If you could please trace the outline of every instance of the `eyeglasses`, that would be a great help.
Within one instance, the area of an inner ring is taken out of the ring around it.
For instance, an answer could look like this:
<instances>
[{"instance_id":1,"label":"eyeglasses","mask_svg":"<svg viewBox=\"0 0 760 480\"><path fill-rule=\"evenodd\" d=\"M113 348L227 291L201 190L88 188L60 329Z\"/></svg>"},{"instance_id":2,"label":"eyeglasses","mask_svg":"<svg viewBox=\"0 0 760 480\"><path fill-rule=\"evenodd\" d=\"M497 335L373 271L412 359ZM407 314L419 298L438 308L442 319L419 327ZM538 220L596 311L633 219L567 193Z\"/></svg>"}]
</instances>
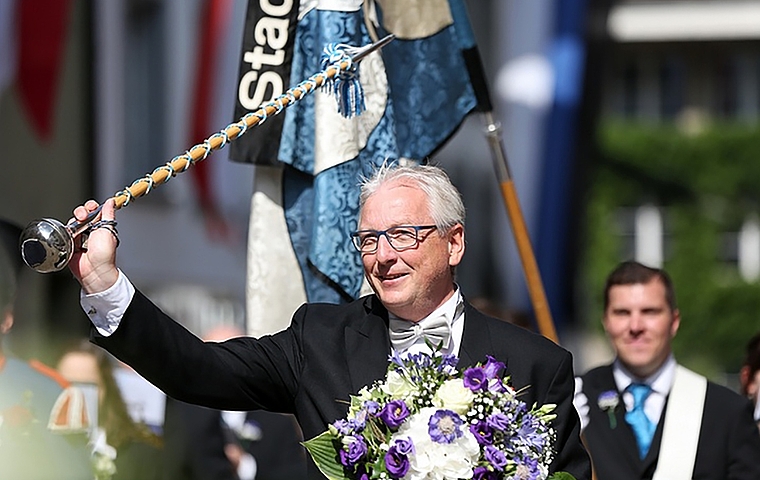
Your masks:
<instances>
[{"instance_id":1,"label":"eyeglasses","mask_svg":"<svg viewBox=\"0 0 760 480\"><path fill-rule=\"evenodd\" d=\"M371 230L361 230L351 234L353 245L362 253L372 253L376 252L379 244L380 237L385 236L388 242L393 249L399 252L416 247L420 241L419 234L420 230L436 229L436 225L427 225L425 226L401 226L393 227L383 231Z\"/></svg>"}]
</instances>

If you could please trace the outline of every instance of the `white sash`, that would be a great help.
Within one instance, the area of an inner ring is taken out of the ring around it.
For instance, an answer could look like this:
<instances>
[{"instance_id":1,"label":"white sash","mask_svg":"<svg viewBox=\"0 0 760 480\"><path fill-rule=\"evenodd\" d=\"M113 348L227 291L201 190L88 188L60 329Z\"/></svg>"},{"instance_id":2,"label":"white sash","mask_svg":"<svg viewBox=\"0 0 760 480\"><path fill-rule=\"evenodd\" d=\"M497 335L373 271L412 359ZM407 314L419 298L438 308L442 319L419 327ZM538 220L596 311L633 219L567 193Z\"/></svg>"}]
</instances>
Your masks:
<instances>
[{"instance_id":1,"label":"white sash","mask_svg":"<svg viewBox=\"0 0 760 480\"><path fill-rule=\"evenodd\" d=\"M707 383L706 378L679 365L677 365L674 381L667 404L657 467L652 480L688 480L692 478L702 419Z\"/></svg>"}]
</instances>

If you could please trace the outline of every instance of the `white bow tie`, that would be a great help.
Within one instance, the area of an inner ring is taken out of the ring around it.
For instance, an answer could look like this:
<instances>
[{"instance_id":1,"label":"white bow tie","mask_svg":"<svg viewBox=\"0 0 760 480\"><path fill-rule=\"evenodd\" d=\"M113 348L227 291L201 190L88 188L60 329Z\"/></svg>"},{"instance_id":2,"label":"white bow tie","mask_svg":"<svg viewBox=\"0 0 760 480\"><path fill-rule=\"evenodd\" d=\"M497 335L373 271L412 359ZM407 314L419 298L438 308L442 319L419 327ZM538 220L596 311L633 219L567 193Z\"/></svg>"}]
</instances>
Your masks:
<instances>
[{"instance_id":1,"label":"white bow tie","mask_svg":"<svg viewBox=\"0 0 760 480\"><path fill-rule=\"evenodd\" d=\"M440 346L443 350L448 349L451 338L451 327L447 318L443 315L439 315L435 317L427 318L417 323L395 318L389 319L390 338L393 346L396 351L400 352L404 351L416 343L419 339L423 337L431 343L434 347Z\"/></svg>"}]
</instances>

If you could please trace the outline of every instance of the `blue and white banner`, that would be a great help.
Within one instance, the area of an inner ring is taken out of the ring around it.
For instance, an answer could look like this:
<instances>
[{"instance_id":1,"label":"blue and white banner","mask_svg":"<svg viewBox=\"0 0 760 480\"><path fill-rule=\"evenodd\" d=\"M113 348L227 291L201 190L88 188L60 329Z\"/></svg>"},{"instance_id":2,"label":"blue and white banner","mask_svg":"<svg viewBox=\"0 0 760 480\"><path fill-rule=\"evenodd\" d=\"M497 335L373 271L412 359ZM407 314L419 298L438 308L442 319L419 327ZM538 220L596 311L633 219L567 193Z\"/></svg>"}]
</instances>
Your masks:
<instances>
[{"instance_id":1,"label":"blue and white banner","mask_svg":"<svg viewBox=\"0 0 760 480\"><path fill-rule=\"evenodd\" d=\"M340 43L360 47L392 33L398 37L380 51L365 57L359 65L359 76L363 90L366 110L360 115L346 118L338 113L336 99L325 90L307 96L285 111L277 158L279 165L257 169L249 235L248 317L250 334L257 336L287 327L292 313L303 301L338 303L356 298L362 293L363 276L361 260L350 241L350 233L357 228L359 181L385 162L424 162L445 143L475 106L475 98L461 50L474 45L470 31L457 22L467 22L460 0L438 0L416 1L384 0L368 1L334 0L301 2L290 74L292 85L319 71L323 48L328 44ZM260 165L268 162L248 159Z\"/></svg>"}]
</instances>

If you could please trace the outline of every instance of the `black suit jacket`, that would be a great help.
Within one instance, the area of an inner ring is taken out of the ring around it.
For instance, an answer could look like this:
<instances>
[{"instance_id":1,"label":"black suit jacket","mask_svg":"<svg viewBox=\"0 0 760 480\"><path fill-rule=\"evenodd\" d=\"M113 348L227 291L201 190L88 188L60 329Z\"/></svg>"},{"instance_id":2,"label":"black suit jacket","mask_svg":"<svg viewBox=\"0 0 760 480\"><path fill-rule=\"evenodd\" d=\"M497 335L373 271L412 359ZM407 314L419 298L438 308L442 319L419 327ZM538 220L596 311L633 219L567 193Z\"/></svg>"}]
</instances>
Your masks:
<instances>
[{"instance_id":1,"label":"black suit jacket","mask_svg":"<svg viewBox=\"0 0 760 480\"><path fill-rule=\"evenodd\" d=\"M109 337L102 337L93 329L93 341L111 352L169 395L180 400L217 409L236 410L262 409L295 414L306 440L322 433L330 423L345 416L349 395L385 376L391 347L388 330L388 312L374 295L368 296L346 305L305 304L294 314L290 327L279 333L259 339L239 338L220 343L205 343L170 319L138 291L126 312L118 329ZM557 456L550 469L568 471L579 480L590 478L590 461L579 439L580 423L572 403L574 384L571 354L547 339L505 322L485 316L467 304L459 367L471 366L491 355L506 364L513 386L519 389L527 387L523 399L528 404L557 404L555 423ZM317 472L312 463L310 475Z\"/></svg>"},{"instance_id":2,"label":"black suit jacket","mask_svg":"<svg viewBox=\"0 0 760 480\"><path fill-rule=\"evenodd\" d=\"M654 436L649 452L643 460L639 458L638 449L632 429L625 420L625 407L622 401L622 395L617 390L612 371L612 364L592 370L583 376L583 392L588 397L589 413L589 423L583 433L593 460L597 480L636 480L651 479L657 466L665 414L664 410ZM692 478L702 480L760 480L760 436L753 420L751 403L736 393L712 382L708 382L695 465ZM600 394L607 391L617 392L621 402L615 410L614 429L607 412L600 409L597 403Z\"/></svg>"}]
</instances>

